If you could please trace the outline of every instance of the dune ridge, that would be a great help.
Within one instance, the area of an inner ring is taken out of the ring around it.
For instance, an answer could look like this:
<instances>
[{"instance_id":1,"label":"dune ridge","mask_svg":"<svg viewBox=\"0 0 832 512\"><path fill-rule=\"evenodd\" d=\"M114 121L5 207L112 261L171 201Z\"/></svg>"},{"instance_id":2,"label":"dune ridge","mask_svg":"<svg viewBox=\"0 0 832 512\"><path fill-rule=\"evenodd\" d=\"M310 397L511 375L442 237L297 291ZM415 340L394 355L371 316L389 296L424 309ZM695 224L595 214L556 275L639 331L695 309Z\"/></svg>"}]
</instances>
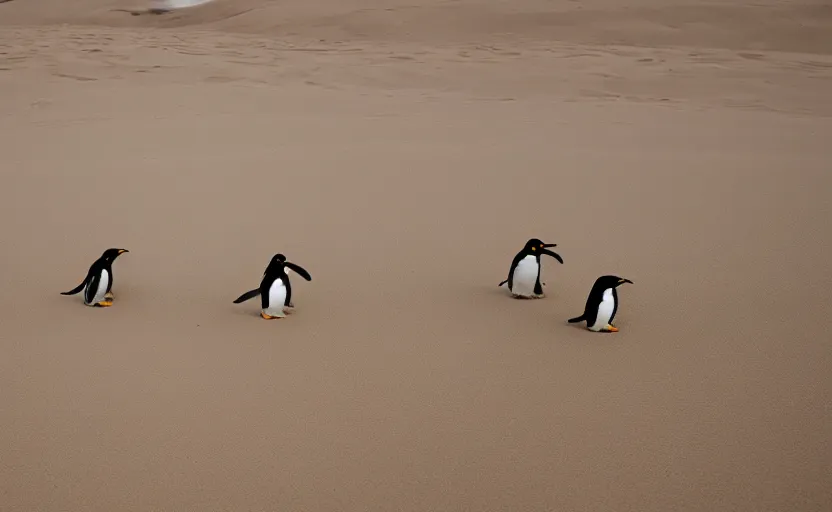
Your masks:
<instances>
[{"instance_id":1,"label":"dune ridge","mask_svg":"<svg viewBox=\"0 0 832 512\"><path fill-rule=\"evenodd\" d=\"M606 0L576 2L472 0L452 1L424 0L418 4L401 0L325 0L311 3L301 0L214 0L206 4L178 10L161 16L141 17L125 16L121 10L147 8L131 0L84 0L70 4L48 0L28 0L5 6L1 23L28 24L53 24L66 23L175 28L199 28L282 37L300 37L333 40L475 42L485 37L489 40L567 42L582 44L663 47L672 46L829 54L832 48L828 35L832 22L832 6L821 0L794 2L772 0L750 4L716 0L670 4L656 0L631 0L618 6Z\"/></svg>"}]
</instances>

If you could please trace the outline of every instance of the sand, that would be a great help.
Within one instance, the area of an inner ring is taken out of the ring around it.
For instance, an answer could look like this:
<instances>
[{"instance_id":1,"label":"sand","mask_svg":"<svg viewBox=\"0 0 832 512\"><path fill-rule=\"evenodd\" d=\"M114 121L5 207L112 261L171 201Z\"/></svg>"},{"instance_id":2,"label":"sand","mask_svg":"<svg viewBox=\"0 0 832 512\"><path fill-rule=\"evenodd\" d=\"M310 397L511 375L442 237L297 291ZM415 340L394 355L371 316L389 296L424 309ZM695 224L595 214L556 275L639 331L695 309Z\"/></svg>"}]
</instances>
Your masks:
<instances>
[{"instance_id":1,"label":"sand","mask_svg":"<svg viewBox=\"0 0 832 512\"><path fill-rule=\"evenodd\" d=\"M832 286L832 174L832 8L822 1L580 1L224 0L164 15L129 15L148 7L139 0L16 0L0 5L0 232L4 237L0 257L0 509L4 512L99 511L672 511L825 512L832 509ZM285 320L262 321L257 302L231 303L256 284L276 251L311 271L311 283L293 277L295 312ZM497 287L514 255L531 236L555 243L566 264L544 260L545 299L519 302ZM616 334L594 334L565 321L580 314L593 279L609 272L635 281L621 288ZM94 259L110 246L131 250L116 261L113 308L86 308L79 298L59 295L79 283Z\"/></svg>"}]
</instances>

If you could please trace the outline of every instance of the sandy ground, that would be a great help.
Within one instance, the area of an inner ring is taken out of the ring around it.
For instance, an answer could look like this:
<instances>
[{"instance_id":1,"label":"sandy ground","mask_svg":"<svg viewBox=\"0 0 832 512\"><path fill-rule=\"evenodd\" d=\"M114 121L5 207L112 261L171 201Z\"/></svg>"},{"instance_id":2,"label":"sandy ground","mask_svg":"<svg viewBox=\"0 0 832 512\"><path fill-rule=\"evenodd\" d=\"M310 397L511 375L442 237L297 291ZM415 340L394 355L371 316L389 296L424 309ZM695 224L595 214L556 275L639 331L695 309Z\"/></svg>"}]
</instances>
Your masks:
<instances>
[{"instance_id":1,"label":"sandy ground","mask_svg":"<svg viewBox=\"0 0 832 512\"><path fill-rule=\"evenodd\" d=\"M96 0L16 0L0 4L0 232L4 235L0 259L0 511L92 511L672 511L825 512L832 509L832 336L829 328L832 276L832 8L822 2L538 1L225 0L164 16L127 14L142 3ZM278 251L310 270L312 283L293 278L295 313L279 322L259 319L257 301L235 306L231 300L257 285L269 258ZM556 243L566 263L544 262L545 300L517 302L497 287L515 253L530 236ZM594 278L611 272L635 281L621 289L617 334L594 334L565 322L580 313ZM85 308L79 296L60 296L82 279L89 265L108 246L131 250L114 264L116 305L109 309Z\"/></svg>"}]
</instances>

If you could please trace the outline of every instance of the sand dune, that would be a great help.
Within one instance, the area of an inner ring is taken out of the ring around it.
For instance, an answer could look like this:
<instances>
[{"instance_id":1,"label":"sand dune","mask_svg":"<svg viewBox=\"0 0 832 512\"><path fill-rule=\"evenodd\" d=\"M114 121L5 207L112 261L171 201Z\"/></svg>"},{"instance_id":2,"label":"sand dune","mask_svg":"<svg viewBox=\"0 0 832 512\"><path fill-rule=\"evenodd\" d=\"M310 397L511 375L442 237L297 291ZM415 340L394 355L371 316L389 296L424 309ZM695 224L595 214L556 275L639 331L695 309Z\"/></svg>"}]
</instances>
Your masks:
<instances>
[{"instance_id":1,"label":"sand dune","mask_svg":"<svg viewBox=\"0 0 832 512\"><path fill-rule=\"evenodd\" d=\"M163 15L129 15L152 4L111 0L17 0L0 4L0 127L2 131L0 320L0 511L313 510L827 511L831 509L832 345L825 325L832 299L830 135L832 127L832 13L824 2L513 1L226 0ZM256 286L269 259L277 251L311 271L312 282L292 279L296 311L286 320L262 321L255 301L235 306L234 297ZM545 300L515 301L497 287L515 253L530 236L556 243L565 263L544 262ZM565 322L580 313L593 279L609 272L628 278L614 335L595 334ZM115 264L115 306L86 309L79 298L58 295L74 287L104 248L129 248Z\"/></svg>"},{"instance_id":2,"label":"sand dune","mask_svg":"<svg viewBox=\"0 0 832 512\"><path fill-rule=\"evenodd\" d=\"M769 50L828 54L832 51L828 30L832 19L832 6L824 0L789 1L777 0L742 3L734 1L714 0L687 3L656 0L630 0L625 3L606 0L573 1L525 0L518 2L495 0L422 0L418 3L404 0L321 0L314 2L302 0L215 0L207 4L160 16L132 18L122 11L155 5L134 0L82 0L70 3L51 0L22 0L5 7L4 17L18 23L33 24L63 22L132 26L208 28L281 37L301 37L344 40L436 42L554 41L579 43L643 46L687 46L741 50Z\"/></svg>"}]
</instances>

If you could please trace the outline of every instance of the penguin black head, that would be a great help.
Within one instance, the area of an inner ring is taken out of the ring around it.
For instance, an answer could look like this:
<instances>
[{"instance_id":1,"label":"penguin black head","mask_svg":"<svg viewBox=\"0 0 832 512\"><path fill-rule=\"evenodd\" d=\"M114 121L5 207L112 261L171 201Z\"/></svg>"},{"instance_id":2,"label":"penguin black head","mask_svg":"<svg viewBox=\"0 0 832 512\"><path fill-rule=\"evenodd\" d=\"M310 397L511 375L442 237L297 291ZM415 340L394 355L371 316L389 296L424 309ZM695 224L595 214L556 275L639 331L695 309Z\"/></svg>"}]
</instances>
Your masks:
<instances>
[{"instance_id":1,"label":"penguin black head","mask_svg":"<svg viewBox=\"0 0 832 512\"><path fill-rule=\"evenodd\" d=\"M623 278L613 275L606 275L598 278L597 282L598 286L604 289L615 288L621 285L626 283L633 284L631 280Z\"/></svg>"},{"instance_id":2,"label":"penguin black head","mask_svg":"<svg viewBox=\"0 0 832 512\"><path fill-rule=\"evenodd\" d=\"M552 251L548 250L548 248L557 246L557 244L547 244L536 238L532 238L527 241L524 247L523 252L534 255L547 255L554 258L563 264L563 260L560 255Z\"/></svg>"},{"instance_id":3,"label":"penguin black head","mask_svg":"<svg viewBox=\"0 0 832 512\"><path fill-rule=\"evenodd\" d=\"M271 259L264 272L264 274L272 273L280 271L284 266L286 261L286 257L281 253L276 253Z\"/></svg>"},{"instance_id":4,"label":"penguin black head","mask_svg":"<svg viewBox=\"0 0 832 512\"><path fill-rule=\"evenodd\" d=\"M533 252L537 252L544 248L549 247L553 247L557 244L546 244L539 239L533 238L527 241L524 247L525 251Z\"/></svg>"},{"instance_id":5,"label":"penguin black head","mask_svg":"<svg viewBox=\"0 0 832 512\"><path fill-rule=\"evenodd\" d=\"M123 253L130 252L126 249L111 248L106 250L102 253L102 258L110 262L112 262L119 256Z\"/></svg>"},{"instance_id":6,"label":"penguin black head","mask_svg":"<svg viewBox=\"0 0 832 512\"><path fill-rule=\"evenodd\" d=\"M306 280L311 282L311 276L308 271L296 264L288 261L284 254L280 253L276 253L272 258L264 274L273 274L283 272L287 274L292 270Z\"/></svg>"}]
</instances>

